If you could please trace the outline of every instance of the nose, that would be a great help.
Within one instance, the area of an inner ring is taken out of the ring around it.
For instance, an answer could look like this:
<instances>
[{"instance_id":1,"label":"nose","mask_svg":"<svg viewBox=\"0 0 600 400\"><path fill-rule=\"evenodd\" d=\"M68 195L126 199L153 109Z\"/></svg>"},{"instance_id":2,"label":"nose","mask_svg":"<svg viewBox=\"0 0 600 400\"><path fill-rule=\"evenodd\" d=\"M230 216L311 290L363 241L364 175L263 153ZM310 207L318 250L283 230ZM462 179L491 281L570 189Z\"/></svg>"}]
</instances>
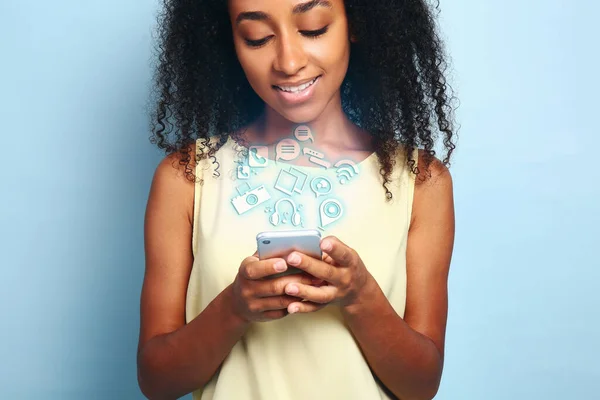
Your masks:
<instances>
[{"instance_id":1,"label":"nose","mask_svg":"<svg viewBox=\"0 0 600 400\"><path fill-rule=\"evenodd\" d=\"M277 48L277 54L273 66L275 70L285 73L287 75L293 76L294 75L307 64L308 57L303 47L301 38L295 34L287 34L287 33L280 36Z\"/></svg>"}]
</instances>

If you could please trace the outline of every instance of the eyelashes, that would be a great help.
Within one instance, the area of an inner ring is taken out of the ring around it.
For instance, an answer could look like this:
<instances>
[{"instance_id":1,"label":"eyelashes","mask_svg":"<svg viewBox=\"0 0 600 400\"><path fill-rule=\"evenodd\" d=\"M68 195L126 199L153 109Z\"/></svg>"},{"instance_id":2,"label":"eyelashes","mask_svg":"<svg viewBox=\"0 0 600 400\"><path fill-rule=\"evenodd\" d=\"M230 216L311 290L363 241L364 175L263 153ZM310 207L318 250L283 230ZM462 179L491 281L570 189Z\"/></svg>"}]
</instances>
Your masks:
<instances>
[{"instance_id":1,"label":"eyelashes","mask_svg":"<svg viewBox=\"0 0 600 400\"><path fill-rule=\"evenodd\" d=\"M246 44L251 47L260 47L265 44L268 38L264 38L266 39L257 40L253 40L245 39Z\"/></svg>"},{"instance_id":2,"label":"eyelashes","mask_svg":"<svg viewBox=\"0 0 600 400\"><path fill-rule=\"evenodd\" d=\"M299 32L308 38L315 39L321 36L327 32L329 28L328 25L320 29L311 31L301 31ZM271 36L258 40L253 40L245 39L245 41L248 46L257 48L262 46L268 42Z\"/></svg>"},{"instance_id":3,"label":"eyelashes","mask_svg":"<svg viewBox=\"0 0 600 400\"><path fill-rule=\"evenodd\" d=\"M326 33L329 27L328 25L320 29L312 31L300 31L302 34L310 38L316 38Z\"/></svg>"}]
</instances>

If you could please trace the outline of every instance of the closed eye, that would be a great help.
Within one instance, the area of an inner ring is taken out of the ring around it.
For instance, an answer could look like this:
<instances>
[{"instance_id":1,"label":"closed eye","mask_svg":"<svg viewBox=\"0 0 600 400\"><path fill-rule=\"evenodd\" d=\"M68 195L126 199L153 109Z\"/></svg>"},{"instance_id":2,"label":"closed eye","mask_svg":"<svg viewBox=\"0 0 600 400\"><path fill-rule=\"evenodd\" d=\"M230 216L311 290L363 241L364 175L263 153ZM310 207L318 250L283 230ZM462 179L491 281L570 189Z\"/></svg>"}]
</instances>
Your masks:
<instances>
[{"instance_id":1,"label":"closed eye","mask_svg":"<svg viewBox=\"0 0 600 400\"><path fill-rule=\"evenodd\" d=\"M318 30L308 31L300 31L301 34L311 39L315 39L326 33L329 27L328 25ZM267 37L262 39L256 40L245 39L246 44L252 47L258 48L262 46L267 43L272 36Z\"/></svg>"},{"instance_id":2,"label":"closed eye","mask_svg":"<svg viewBox=\"0 0 600 400\"><path fill-rule=\"evenodd\" d=\"M320 36L326 33L328 29L328 26L326 26L318 30L310 31L300 31L302 34L308 37L315 38Z\"/></svg>"}]
</instances>

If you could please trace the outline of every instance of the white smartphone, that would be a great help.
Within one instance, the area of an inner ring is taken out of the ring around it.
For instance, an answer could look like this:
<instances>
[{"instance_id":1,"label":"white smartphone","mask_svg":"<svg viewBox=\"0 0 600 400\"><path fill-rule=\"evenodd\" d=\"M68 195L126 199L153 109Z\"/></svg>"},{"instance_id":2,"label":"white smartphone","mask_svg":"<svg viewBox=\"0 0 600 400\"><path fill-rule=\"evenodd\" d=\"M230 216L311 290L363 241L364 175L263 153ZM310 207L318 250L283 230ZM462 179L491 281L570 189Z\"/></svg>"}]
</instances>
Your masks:
<instances>
[{"instance_id":1,"label":"white smartphone","mask_svg":"<svg viewBox=\"0 0 600 400\"><path fill-rule=\"evenodd\" d=\"M276 257L286 259L289 254L294 251L298 251L302 253L318 259L322 259L322 252L320 248L321 236L320 231L313 229L307 229L305 230L273 231L267 231L259 233L256 237L257 242L258 258L262 260ZM273 278L301 272L303 271L289 265L287 270L281 273L270 275L269 278Z\"/></svg>"}]
</instances>

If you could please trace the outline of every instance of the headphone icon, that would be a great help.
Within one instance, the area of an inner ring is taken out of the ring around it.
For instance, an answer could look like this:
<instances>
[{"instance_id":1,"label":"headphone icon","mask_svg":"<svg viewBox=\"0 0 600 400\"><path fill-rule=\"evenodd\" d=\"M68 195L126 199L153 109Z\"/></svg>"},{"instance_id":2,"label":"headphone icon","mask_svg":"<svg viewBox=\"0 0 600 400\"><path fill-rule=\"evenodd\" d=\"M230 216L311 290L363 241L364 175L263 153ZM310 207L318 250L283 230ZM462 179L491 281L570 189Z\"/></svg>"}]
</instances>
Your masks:
<instances>
[{"instance_id":1,"label":"headphone icon","mask_svg":"<svg viewBox=\"0 0 600 400\"><path fill-rule=\"evenodd\" d=\"M278 206L280 202L285 201L289 202L292 205L293 213L291 217L292 225L297 226L301 224L301 216L296 210L296 206L292 199L286 198L282 198L275 203L274 208L274 213L270 216L269 221L275 226L279 225L280 219L280 215L278 211Z\"/></svg>"}]
</instances>

